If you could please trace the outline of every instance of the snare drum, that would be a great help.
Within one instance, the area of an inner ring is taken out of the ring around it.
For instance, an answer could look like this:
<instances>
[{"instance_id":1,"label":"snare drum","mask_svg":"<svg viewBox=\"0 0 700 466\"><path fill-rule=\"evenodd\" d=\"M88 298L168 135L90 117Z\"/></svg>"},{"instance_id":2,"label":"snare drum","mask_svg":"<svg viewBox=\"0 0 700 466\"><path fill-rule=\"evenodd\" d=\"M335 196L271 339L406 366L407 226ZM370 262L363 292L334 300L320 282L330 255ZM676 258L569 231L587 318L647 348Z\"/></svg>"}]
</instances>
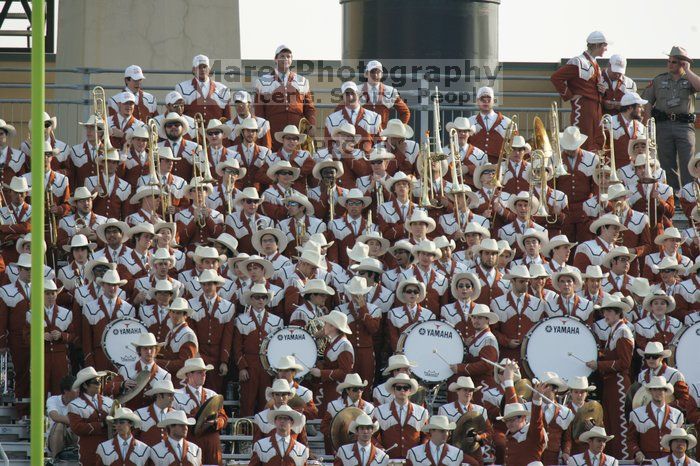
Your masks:
<instances>
[{"instance_id":1,"label":"snare drum","mask_svg":"<svg viewBox=\"0 0 700 466\"><path fill-rule=\"evenodd\" d=\"M453 373L449 366L453 364L458 364L463 362L465 347L461 335L450 323L438 320L432 320L413 324L404 330L397 343L397 352L405 355L407 359L416 363L416 367L411 368L414 375L425 382L441 382L448 379Z\"/></svg>"},{"instance_id":2,"label":"snare drum","mask_svg":"<svg viewBox=\"0 0 700 466\"><path fill-rule=\"evenodd\" d=\"M128 363L136 361L139 357L135 347L131 343L136 342L141 334L148 333L148 328L140 321L130 318L119 318L108 323L105 328L102 337L102 348L107 358L116 366L122 366Z\"/></svg>"},{"instance_id":3,"label":"snare drum","mask_svg":"<svg viewBox=\"0 0 700 466\"><path fill-rule=\"evenodd\" d=\"M676 368L683 374L688 385L692 385L700 382L700 365L697 360L695 352L700 346L700 322L693 325L682 330L676 334L669 346L672 352L670 361L670 365Z\"/></svg>"},{"instance_id":4,"label":"snare drum","mask_svg":"<svg viewBox=\"0 0 700 466\"><path fill-rule=\"evenodd\" d=\"M542 381L545 377L544 372L555 372L565 380L570 380L574 377L581 376L587 377L593 371L582 361L590 361L597 360L597 345L594 335L587 325L576 317L552 317L535 324L524 338L521 349L521 355L526 373L531 377L536 377Z\"/></svg>"},{"instance_id":5,"label":"snare drum","mask_svg":"<svg viewBox=\"0 0 700 466\"><path fill-rule=\"evenodd\" d=\"M302 327L294 326L288 326L268 335L262 342L259 353L262 365L265 370L273 376L276 370L274 366L283 356L293 355L299 364L303 367L302 371L297 372L297 377L302 377L308 373L311 368L315 367L317 360L317 345L313 336Z\"/></svg>"}]
</instances>

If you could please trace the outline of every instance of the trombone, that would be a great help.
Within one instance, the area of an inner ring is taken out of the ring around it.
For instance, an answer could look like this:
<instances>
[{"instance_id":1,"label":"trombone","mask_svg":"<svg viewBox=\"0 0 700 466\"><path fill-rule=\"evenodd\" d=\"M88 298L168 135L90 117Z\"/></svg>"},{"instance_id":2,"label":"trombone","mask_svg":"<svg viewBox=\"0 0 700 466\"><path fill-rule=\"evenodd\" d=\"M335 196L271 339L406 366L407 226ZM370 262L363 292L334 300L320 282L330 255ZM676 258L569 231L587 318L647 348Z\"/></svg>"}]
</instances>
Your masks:
<instances>
[{"instance_id":1,"label":"trombone","mask_svg":"<svg viewBox=\"0 0 700 466\"><path fill-rule=\"evenodd\" d=\"M540 217L548 217L546 191L547 193L547 181L546 168L547 158L543 150L537 149L532 152L530 161L529 194L530 203L532 202L535 186L539 185L540 190L539 209L534 215ZM532 214L532 208L530 205L527 212L526 222L529 226Z\"/></svg>"},{"instance_id":2,"label":"trombone","mask_svg":"<svg viewBox=\"0 0 700 466\"><path fill-rule=\"evenodd\" d=\"M148 151L149 169L149 176L150 180L149 185L158 187L161 192L160 198L161 202L161 208L163 219L167 218L169 222L173 223L173 215L168 212L172 202L172 195L169 187L161 181L161 168L157 145L158 139L158 124L155 119L150 118L147 123L149 131Z\"/></svg>"},{"instance_id":3,"label":"trombone","mask_svg":"<svg viewBox=\"0 0 700 466\"><path fill-rule=\"evenodd\" d=\"M103 125L103 135L104 171L102 175L105 183L105 192L98 195L103 198L108 196L107 188L109 183L109 179L107 154L117 150L112 145L109 137L108 116L106 102L106 96L104 88L100 86L95 86L92 91L94 115L95 117L95 139L94 143L96 153L95 157L97 186L99 186L100 180L100 166L97 160L98 156L99 140L97 125L101 122Z\"/></svg>"},{"instance_id":4,"label":"trombone","mask_svg":"<svg viewBox=\"0 0 700 466\"><path fill-rule=\"evenodd\" d=\"M494 185L497 186L501 185L501 176L502 178L501 167L503 162L508 160L512 152L512 147L513 139L517 130L519 117L515 114L511 116L510 122L506 128L503 142L496 165L496 171L494 179ZM496 212L495 209L491 221L492 226L496 219Z\"/></svg>"},{"instance_id":5,"label":"trombone","mask_svg":"<svg viewBox=\"0 0 700 466\"><path fill-rule=\"evenodd\" d=\"M450 167L450 171L452 183L452 190L454 191L457 186L462 191L464 184L462 166L457 149L458 143L458 133L456 129L452 128L449 133L450 145L450 155L451 159ZM454 214L457 223L458 231L464 232L466 225L462 225L460 212L456 202L456 196L455 198ZM461 193L466 207L467 204L467 197L465 192ZM461 234L460 239L461 242L466 242L466 236ZM460 171L456 167L458 163L460 166Z\"/></svg>"},{"instance_id":6,"label":"trombone","mask_svg":"<svg viewBox=\"0 0 700 466\"><path fill-rule=\"evenodd\" d=\"M616 166L614 144L614 137L613 118L609 113L602 116L601 124L603 132L604 142L603 147L598 154L601 159L601 165L605 165L605 161L610 167L610 173L609 184L617 184L621 183L616 170ZM606 150L605 148L606 143L610 147ZM605 152L609 152L606 159Z\"/></svg>"},{"instance_id":7,"label":"trombone","mask_svg":"<svg viewBox=\"0 0 700 466\"><path fill-rule=\"evenodd\" d=\"M195 119L196 133L196 141L198 145L198 149L195 154L193 167L197 169L202 177L202 183L210 183L210 184L215 182L211 174L211 170L209 158L208 146L206 138L206 127L202 113L196 113L194 119ZM200 160L202 156L205 160ZM197 167L200 163L202 166Z\"/></svg>"}]
</instances>

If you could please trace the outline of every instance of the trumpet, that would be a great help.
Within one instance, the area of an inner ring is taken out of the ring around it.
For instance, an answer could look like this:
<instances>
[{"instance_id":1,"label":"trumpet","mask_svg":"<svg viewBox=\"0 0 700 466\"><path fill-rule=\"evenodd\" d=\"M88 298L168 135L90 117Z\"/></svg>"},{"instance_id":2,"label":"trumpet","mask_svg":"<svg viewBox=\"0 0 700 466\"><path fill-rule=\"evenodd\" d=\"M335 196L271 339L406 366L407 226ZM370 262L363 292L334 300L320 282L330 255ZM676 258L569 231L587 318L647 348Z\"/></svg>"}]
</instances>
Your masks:
<instances>
[{"instance_id":1,"label":"trumpet","mask_svg":"<svg viewBox=\"0 0 700 466\"><path fill-rule=\"evenodd\" d=\"M106 105L106 94L104 88L100 86L95 86L92 91L94 115L95 117L95 140L94 142L96 153L95 159L97 184L99 185L100 179L100 166L97 160L97 154L100 143L97 129L97 125L102 121L103 127L103 142L104 161L103 174L105 185L105 192L98 195L101 197L108 197L107 187L109 183L109 178L107 154L117 150L112 146L109 134L107 106Z\"/></svg>"},{"instance_id":2,"label":"trumpet","mask_svg":"<svg viewBox=\"0 0 700 466\"><path fill-rule=\"evenodd\" d=\"M306 223L304 218L300 219L294 219L296 234L296 242L297 246L302 246L304 238L307 236L307 230Z\"/></svg>"}]
</instances>

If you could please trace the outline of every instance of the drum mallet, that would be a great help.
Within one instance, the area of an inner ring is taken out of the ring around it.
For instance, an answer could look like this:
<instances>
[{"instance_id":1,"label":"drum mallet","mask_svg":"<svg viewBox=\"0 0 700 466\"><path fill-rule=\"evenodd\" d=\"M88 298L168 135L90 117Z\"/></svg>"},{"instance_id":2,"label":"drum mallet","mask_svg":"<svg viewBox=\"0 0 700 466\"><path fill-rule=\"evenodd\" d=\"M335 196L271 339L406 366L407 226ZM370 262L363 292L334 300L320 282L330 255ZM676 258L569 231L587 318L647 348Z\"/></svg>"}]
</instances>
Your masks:
<instances>
[{"instance_id":1,"label":"drum mallet","mask_svg":"<svg viewBox=\"0 0 700 466\"><path fill-rule=\"evenodd\" d=\"M311 367L310 367L302 360L295 354L297 353L291 353L292 357L293 355L295 359L309 371L311 370Z\"/></svg>"},{"instance_id":2,"label":"drum mallet","mask_svg":"<svg viewBox=\"0 0 700 466\"><path fill-rule=\"evenodd\" d=\"M487 359L488 358L480 357L481 360L499 369L504 371L505 369L505 367L497 363Z\"/></svg>"},{"instance_id":3,"label":"drum mallet","mask_svg":"<svg viewBox=\"0 0 700 466\"><path fill-rule=\"evenodd\" d=\"M434 348L432 352L440 358L443 362L449 366L451 366L451 364L440 354L436 348Z\"/></svg>"},{"instance_id":4,"label":"drum mallet","mask_svg":"<svg viewBox=\"0 0 700 466\"><path fill-rule=\"evenodd\" d=\"M568 352L567 354L568 356L573 358L585 364L588 362L586 361L585 361L571 352Z\"/></svg>"}]
</instances>

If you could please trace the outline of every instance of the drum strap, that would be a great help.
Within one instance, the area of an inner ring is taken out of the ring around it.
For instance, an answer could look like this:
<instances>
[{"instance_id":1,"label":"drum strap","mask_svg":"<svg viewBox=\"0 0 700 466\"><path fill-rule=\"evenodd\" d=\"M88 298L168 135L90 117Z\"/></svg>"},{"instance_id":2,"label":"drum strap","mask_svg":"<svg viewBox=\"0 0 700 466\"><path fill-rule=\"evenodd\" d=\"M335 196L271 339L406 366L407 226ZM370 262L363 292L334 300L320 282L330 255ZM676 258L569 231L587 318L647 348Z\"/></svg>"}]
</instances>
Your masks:
<instances>
[{"instance_id":1,"label":"drum strap","mask_svg":"<svg viewBox=\"0 0 700 466\"><path fill-rule=\"evenodd\" d=\"M125 456L126 457L122 457L122 453L121 449L119 436L118 435L113 438L113 446L118 456L119 460L119 464L126 465L127 461L134 449L135 445L135 438L132 434L130 443Z\"/></svg>"},{"instance_id":2,"label":"drum strap","mask_svg":"<svg viewBox=\"0 0 700 466\"><path fill-rule=\"evenodd\" d=\"M336 337L333 341L329 343L325 349L324 354L328 360L327 356L328 354L335 346L344 336L342 333Z\"/></svg>"},{"instance_id":3,"label":"drum strap","mask_svg":"<svg viewBox=\"0 0 700 466\"><path fill-rule=\"evenodd\" d=\"M624 322L624 320L620 320L611 330L606 341L605 348L607 350L609 349L614 337L614 335L617 330Z\"/></svg>"},{"instance_id":4,"label":"drum strap","mask_svg":"<svg viewBox=\"0 0 700 466\"><path fill-rule=\"evenodd\" d=\"M440 457L436 463L432 455L431 448L430 444L433 442L428 441L424 445L426 457L429 461L432 466L437 466L443 464L443 461L447 453L448 449L447 445L443 444L441 453Z\"/></svg>"},{"instance_id":5,"label":"drum strap","mask_svg":"<svg viewBox=\"0 0 700 466\"><path fill-rule=\"evenodd\" d=\"M187 323L185 322L181 324L176 328L170 331L166 338L166 343L165 347L169 348L170 347L170 343L174 340L177 335L187 327Z\"/></svg>"},{"instance_id":6,"label":"drum strap","mask_svg":"<svg viewBox=\"0 0 700 466\"><path fill-rule=\"evenodd\" d=\"M584 454L584 456L585 462L587 466L593 466L591 458L589 452L588 448ZM606 462L606 457L604 453L601 453L600 460L599 464L596 466L604 466Z\"/></svg>"}]
</instances>

